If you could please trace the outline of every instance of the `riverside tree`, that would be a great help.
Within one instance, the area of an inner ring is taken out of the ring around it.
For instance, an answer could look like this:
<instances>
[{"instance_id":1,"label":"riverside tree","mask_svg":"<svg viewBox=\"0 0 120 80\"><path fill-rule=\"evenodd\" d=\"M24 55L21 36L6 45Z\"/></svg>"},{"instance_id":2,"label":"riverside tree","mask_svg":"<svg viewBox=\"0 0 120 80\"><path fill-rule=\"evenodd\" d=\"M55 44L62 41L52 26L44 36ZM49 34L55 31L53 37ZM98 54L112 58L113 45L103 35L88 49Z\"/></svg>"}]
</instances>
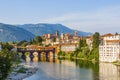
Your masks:
<instances>
[{"instance_id":1,"label":"riverside tree","mask_svg":"<svg viewBox=\"0 0 120 80\"><path fill-rule=\"evenodd\" d=\"M98 60L99 58L99 54L98 56L99 51L100 37L99 33L98 32L94 32L96 33L93 35L92 50L90 51L85 39L82 39L79 41L78 48L77 47L75 51L71 53L71 57L75 57L83 59L85 59L94 60L92 59Z\"/></svg>"},{"instance_id":2,"label":"riverside tree","mask_svg":"<svg viewBox=\"0 0 120 80\"><path fill-rule=\"evenodd\" d=\"M98 32L94 32L96 33L93 35L93 38L92 49L90 53L89 59L93 59L98 60L99 58L99 50L100 38L100 34Z\"/></svg>"},{"instance_id":3,"label":"riverside tree","mask_svg":"<svg viewBox=\"0 0 120 80\"><path fill-rule=\"evenodd\" d=\"M5 80L5 79L8 75L10 71L11 67L13 63L15 64L16 60L17 62L19 58L18 57L18 56L16 52L12 52L11 49L14 47L12 46L8 43L2 43L2 50L0 52L0 80Z\"/></svg>"},{"instance_id":4,"label":"riverside tree","mask_svg":"<svg viewBox=\"0 0 120 80\"><path fill-rule=\"evenodd\" d=\"M93 49L96 48L98 48L100 43L100 36L98 32L95 32L94 36L93 34L93 41L92 45Z\"/></svg>"}]
</instances>

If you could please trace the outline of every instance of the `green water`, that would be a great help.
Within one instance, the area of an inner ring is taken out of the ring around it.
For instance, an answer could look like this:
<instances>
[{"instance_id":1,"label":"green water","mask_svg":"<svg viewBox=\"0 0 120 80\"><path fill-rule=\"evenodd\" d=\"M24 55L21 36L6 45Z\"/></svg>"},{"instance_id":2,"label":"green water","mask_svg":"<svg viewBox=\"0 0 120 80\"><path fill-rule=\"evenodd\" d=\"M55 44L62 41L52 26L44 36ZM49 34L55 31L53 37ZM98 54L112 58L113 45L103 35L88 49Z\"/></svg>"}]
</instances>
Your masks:
<instances>
[{"instance_id":1,"label":"green water","mask_svg":"<svg viewBox=\"0 0 120 80\"><path fill-rule=\"evenodd\" d=\"M48 59L42 58L40 62L36 57L35 59L34 57L33 62L28 61L31 59L27 59L26 62L26 64L31 65L29 64L33 64L38 67L38 71L33 75L29 77L24 79L25 80L120 80L120 67L109 63L97 63L85 61L77 60L73 60L61 59L57 59L53 60L52 58Z\"/></svg>"}]
</instances>

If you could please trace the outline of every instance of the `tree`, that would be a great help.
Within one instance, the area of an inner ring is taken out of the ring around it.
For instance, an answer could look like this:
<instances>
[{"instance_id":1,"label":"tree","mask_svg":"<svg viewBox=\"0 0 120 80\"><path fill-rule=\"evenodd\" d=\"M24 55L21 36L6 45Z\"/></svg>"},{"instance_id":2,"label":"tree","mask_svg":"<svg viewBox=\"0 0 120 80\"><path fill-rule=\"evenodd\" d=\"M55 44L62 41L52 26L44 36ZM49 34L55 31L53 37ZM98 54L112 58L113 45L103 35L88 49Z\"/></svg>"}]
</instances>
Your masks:
<instances>
[{"instance_id":1,"label":"tree","mask_svg":"<svg viewBox=\"0 0 120 80\"><path fill-rule=\"evenodd\" d=\"M82 45L82 40L79 40L78 48L80 49Z\"/></svg>"},{"instance_id":2,"label":"tree","mask_svg":"<svg viewBox=\"0 0 120 80\"><path fill-rule=\"evenodd\" d=\"M35 39L36 43L42 43L42 38L40 36L36 36Z\"/></svg>"},{"instance_id":3,"label":"tree","mask_svg":"<svg viewBox=\"0 0 120 80\"><path fill-rule=\"evenodd\" d=\"M19 58L16 52L9 51L6 47L4 50L3 48L1 52L0 53L0 80L5 80L5 79L8 75L10 70L13 63L13 61L15 65L16 63L14 62L17 62Z\"/></svg>"},{"instance_id":4,"label":"tree","mask_svg":"<svg viewBox=\"0 0 120 80\"><path fill-rule=\"evenodd\" d=\"M20 46L28 41L24 40L23 40L21 41L16 45Z\"/></svg>"},{"instance_id":5,"label":"tree","mask_svg":"<svg viewBox=\"0 0 120 80\"><path fill-rule=\"evenodd\" d=\"M92 55L89 55L90 60L91 59L95 59L98 60L99 58L99 48L100 40L100 36L98 32L94 32L96 33L93 35L93 41L92 46L93 48L90 53Z\"/></svg>"},{"instance_id":6,"label":"tree","mask_svg":"<svg viewBox=\"0 0 120 80\"><path fill-rule=\"evenodd\" d=\"M56 37L54 37L53 40L53 42L56 42Z\"/></svg>"},{"instance_id":7,"label":"tree","mask_svg":"<svg viewBox=\"0 0 120 80\"><path fill-rule=\"evenodd\" d=\"M98 48L100 43L100 36L98 32L94 32L96 33L93 35L93 43L92 44L93 48Z\"/></svg>"},{"instance_id":8,"label":"tree","mask_svg":"<svg viewBox=\"0 0 120 80\"><path fill-rule=\"evenodd\" d=\"M78 47L80 50L80 48L88 46L87 45L86 40L82 39L80 40L79 41Z\"/></svg>"},{"instance_id":9,"label":"tree","mask_svg":"<svg viewBox=\"0 0 120 80\"><path fill-rule=\"evenodd\" d=\"M77 57L82 58L86 56L88 56L86 55L90 52L88 52L89 50L85 39L80 39L79 41L78 48L76 48L76 50L72 53L71 54L71 58L73 55Z\"/></svg>"},{"instance_id":10,"label":"tree","mask_svg":"<svg viewBox=\"0 0 120 80\"><path fill-rule=\"evenodd\" d=\"M117 31L115 34L116 35L118 35Z\"/></svg>"},{"instance_id":11,"label":"tree","mask_svg":"<svg viewBox=\"0 0 120 80\"><path fill-rule=\"evenodd\" d=\"M14 48L13 47L13 46L6 42L7 43L1 43L2 47L2 49L8 49L9 51Z\"/></svg>"}]
</instances>

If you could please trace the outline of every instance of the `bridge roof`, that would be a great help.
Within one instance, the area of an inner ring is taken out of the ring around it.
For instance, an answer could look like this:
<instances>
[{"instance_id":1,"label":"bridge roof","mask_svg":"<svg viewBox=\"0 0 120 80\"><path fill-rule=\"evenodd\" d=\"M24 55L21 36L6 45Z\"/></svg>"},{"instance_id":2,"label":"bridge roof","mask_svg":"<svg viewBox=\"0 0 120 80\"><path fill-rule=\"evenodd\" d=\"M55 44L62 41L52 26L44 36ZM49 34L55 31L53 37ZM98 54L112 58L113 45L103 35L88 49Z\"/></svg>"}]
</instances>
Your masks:
<instances>
[{"instance_id":1,"label":"bridge roof","mask_svg":"<svg viewBox=\"0 0 120 80\"><path fill-rule=\"evenodd\" d=\"M35 45L29 45L24 48L55 48L55 46L51 46L47 47Z\"/></svg>"}]
</instances>

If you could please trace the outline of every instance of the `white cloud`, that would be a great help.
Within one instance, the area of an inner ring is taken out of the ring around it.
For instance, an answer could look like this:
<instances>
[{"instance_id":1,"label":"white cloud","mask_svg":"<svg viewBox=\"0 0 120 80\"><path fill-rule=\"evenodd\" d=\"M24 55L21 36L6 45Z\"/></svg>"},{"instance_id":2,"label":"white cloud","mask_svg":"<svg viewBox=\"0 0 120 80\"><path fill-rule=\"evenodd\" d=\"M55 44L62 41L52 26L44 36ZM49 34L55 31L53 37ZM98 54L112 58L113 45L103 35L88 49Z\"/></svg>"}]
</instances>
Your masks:
<instances>
[{"instance_id":1,"label":"white cloud","mask_svg":"<svg viewBox=\"0 0 120 80\"><path fill-rule=\"evenodd\" d=\"M61 23L65 25L71 27L69 28L77 29L85 31L92 32L99 31L101 33L114 32L112 33L120 31L117 29L115 29L120 27L120 6L113 6L111 7L110 7L99 9L97 11L85 13L77 13L65 14L65 15L52 18L44 20L41 22L56 23Z\"/></svg>"}]
</instances>

